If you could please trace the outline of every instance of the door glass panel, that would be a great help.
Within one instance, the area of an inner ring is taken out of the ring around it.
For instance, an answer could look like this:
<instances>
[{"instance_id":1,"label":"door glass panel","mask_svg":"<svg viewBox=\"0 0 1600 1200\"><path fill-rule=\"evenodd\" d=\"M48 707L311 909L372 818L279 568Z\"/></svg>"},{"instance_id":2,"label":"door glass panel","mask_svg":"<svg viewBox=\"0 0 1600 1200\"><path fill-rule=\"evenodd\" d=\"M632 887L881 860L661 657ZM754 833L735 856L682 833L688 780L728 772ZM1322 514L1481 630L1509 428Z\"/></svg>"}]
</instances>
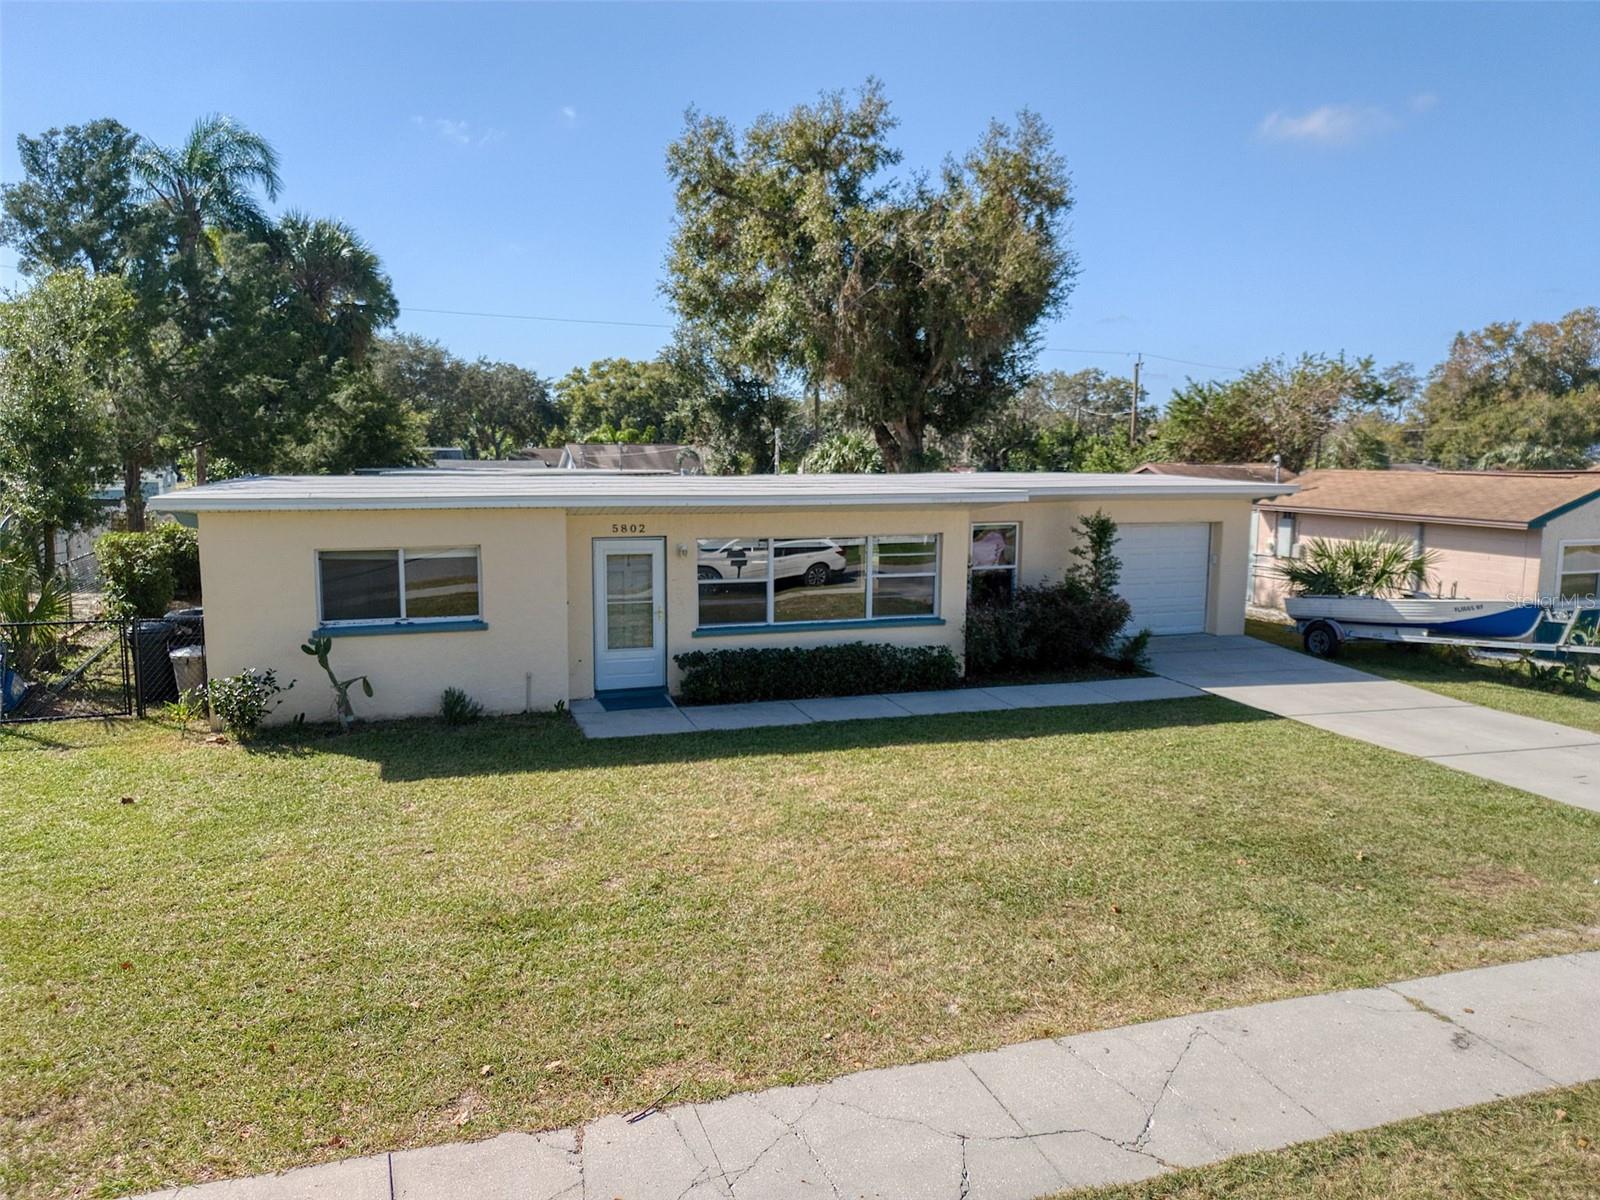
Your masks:
<instances>
[{"instance_id":1,"label":"door glass panel","mask_svg":"<svg viewBox=\"0 0 1600 1200\"><path fill-rule=\"evenodd\" d=\"M650 648L653 644L655 598L653 591L653 556L648 553L615 553L606 555L607 649L612 650Z\"/></svg>"}]
</instances>

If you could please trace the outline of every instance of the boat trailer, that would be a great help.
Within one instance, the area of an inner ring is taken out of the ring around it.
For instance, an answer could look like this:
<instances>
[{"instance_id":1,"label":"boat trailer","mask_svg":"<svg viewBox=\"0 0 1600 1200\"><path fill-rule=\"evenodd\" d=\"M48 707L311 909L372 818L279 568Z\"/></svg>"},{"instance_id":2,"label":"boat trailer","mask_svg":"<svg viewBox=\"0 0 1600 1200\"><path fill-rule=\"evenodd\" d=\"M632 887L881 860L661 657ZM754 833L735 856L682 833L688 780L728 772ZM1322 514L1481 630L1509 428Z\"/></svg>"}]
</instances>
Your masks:
<instances>
[{"instance_id":1,"label":"boat trailer","mask_svg":"<svg viewBox=\"0 0 1600 1200\"><path fill-rule=\"evenodd\" d=\"M1514 659L1526 656L1552 664L1574 661L1573 656L1585 656L1582 662L1592 660L1591 669L1600 668L1600 604L1582 601L1567 605L1546 605L1532 631L1518 638L1473 637L1436 633L1422 627L1354 621L1330 616L1309 615L1295 618L1295 624L1308 654L1328 659L1337 656L1346 642L1368 640L1412 645L1466 647L1478 657L1493 659Z\"/></svg>"}]
</instances>

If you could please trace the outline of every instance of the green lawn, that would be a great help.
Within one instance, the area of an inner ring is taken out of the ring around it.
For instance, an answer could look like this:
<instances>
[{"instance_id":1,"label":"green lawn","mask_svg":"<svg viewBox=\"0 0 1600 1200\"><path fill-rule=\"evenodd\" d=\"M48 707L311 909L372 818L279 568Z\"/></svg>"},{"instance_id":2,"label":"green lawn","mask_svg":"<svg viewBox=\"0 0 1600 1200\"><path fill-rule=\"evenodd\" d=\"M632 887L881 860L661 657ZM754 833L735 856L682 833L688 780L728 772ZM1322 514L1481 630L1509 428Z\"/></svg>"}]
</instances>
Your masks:
<instances>
[{"instance_id":1,"label":"green lawn","mask_svg":"<svg viewBox=\"0 0 1600 1200\"><path fill-rule=\"evenodd\" d=\"M1600 1193L1600 1083L1409 1121L1362 1133L1342 1135L1272 1153L1245 1156L1211 1167L1183 1171L1134 1186L1072 1191L1071 1200L1438 1200L1589 1200Z\"/></svg>"},{"instance_id":2,"label":"green lawn","mask_svg":"<svg viewBox=\"0 0 1600 1200\"><path fill-rule=\"evenodd\" d=\"M1347 644L1338 661L1352 667L1491 708L1600 732L1600 686L1591 686L1588 696L1549 691L1525 683L1497 664L1460 661L1430 647L1412 647L1372 642ZM1260 620L1246 621L1246 634L1301 651L1301 640L1293 625Z\"/></svg>"},{"instance_id":3,"label":"green lawn","mask_svg":"<svg viewBox=\"0 0 1600 1200\"><path fill-rule=\"evenodd\" d=\"M157 723L36 727L0 735L0 1193L16 1198L110 1194L520 1128L548 1127L642 1105L669 1089L685 1100L1187 1012L1600 945L1600 817L1207 697L1183 702L1032 710L592 743L554 716L490 721L460 730L420 722L246 748L186 741Z\"/></svg>"}]
</instances>

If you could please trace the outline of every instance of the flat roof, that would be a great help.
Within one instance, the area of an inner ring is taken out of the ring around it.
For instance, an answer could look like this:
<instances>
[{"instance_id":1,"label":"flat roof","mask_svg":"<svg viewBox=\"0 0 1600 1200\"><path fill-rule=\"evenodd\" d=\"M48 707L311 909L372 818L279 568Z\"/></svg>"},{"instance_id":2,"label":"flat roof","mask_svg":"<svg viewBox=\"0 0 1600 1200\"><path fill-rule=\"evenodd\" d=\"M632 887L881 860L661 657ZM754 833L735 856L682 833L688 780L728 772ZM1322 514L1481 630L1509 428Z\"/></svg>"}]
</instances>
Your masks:
<instances>
[{"instance_id":1,"label":"flat roof","mask_svg":"<svg viewBox=\"0 0 1600 1200\"><path fill-rule=\"evenodd\" d=\"M1169 498L1220 496L1254 499L1294 491L1294 486L1155 475L1067 473L939 473L864 475L762 475L740 476L619 475L582 471L476 472L425 470L342 476L253 476L168 492L150 501L152 510L168 512L328 511L403 509L548 508L584 510L615 509L709 509L862 506L988 505L1056 498Z\"/></svg>"}]
</instances>

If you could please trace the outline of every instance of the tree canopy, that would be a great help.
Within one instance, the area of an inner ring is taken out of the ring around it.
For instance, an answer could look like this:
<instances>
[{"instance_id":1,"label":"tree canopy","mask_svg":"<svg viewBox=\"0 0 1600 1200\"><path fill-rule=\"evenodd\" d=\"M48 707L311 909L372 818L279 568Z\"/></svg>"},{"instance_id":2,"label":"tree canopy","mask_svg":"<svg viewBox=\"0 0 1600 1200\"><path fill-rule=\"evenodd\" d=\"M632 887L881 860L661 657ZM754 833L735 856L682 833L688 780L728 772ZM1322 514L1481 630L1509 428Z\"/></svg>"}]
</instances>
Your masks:
<instances>
[{"instance_id":1,"label":"tree canopy","mask_svg":"<svg viewBox=\"0 0 1600 1200\"><path fill-rule=\"evenodd\" d=\"M1600 307L1575 309L1557 320L1531 323L1501 322L1455 336L1446 359L1433 370L1415 415L1423 454L1431 459L1453 467L1574 467L1592 462L1600 448Z\"/></svg>"},{"instance_id":2,"label":"tree canopy","mask_svg":"<svg viewBox=\"0 0 1600 1200\"><path fill-rule=\"evenodd\" d=\"M681 317L722 356L773 383L791 373L812 392L826 392L847 418L871 431L890 471L921 468L929 431L958 435L1014 393L1027 379L1041 320L1062 310L1076 271L1063 224L1072 204L1068 175L1042 120L1024 111L1011 127L994 122L973 151L945 163L935 177L885 178L901 154L887 140L895 124L880 85L870 80L852 102L835 92L780 117L761 117L740 136L725 119L690 112L683 134L668 149L668 169L676 190L677 215L666 289Z\"/></svg>"},{"instance_id":3,"label":"tree canopy","mask_svg":"<svg viewBox=\"0 0 1600 1200\"><path fill-rule=\"evenodd\" d=\"M1279 454L1285 467L1296 472L1314 464L1329 438L1346 423L1370 412L1399 412L1415 393L1415 380L1407 363L1380 370L1371 358L1351 359L1304 353L1295 359L1271 358L1227 381L1190 381L1174 392L1164 408L1156 437L1160 452L1173 460L1207 462L1266 461Z\"/></svg>"}]
</instances>

